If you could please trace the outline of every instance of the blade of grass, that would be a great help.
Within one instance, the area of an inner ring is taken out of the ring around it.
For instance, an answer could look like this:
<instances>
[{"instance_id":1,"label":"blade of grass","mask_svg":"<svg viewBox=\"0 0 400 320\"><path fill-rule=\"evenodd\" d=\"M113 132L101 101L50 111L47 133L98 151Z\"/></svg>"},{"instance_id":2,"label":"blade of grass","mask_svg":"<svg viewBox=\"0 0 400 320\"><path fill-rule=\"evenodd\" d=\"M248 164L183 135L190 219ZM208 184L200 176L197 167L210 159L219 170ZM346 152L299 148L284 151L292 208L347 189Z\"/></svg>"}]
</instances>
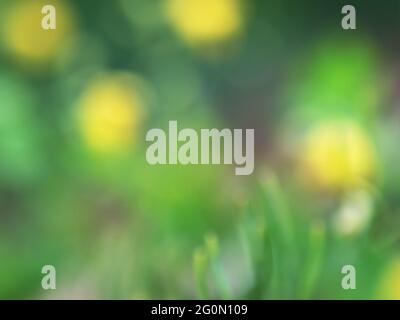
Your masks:
<instances>
[{"instance_id":1,"label":"blade of grass","mask_svg":"<svg viewBox=\"0 0 400 320\"><path fill-rule=\"evenodd\" d=\"M298 262L296 246L295 231L293 224L292 217L288 209L288 204L276 178L272 174L262 182L260 190L261 194L262 204L266 219L272 251L272 264L273 270L271 282L271 287L269 290L270 297L274 299L281 298L294 298L295 294L294 291L296 278L296 274Z\"/></svg>"},{"instance_id":2,"label":"blade of grass","mask_svg":"<svg viewBox=\"0 0 400 320\"><path fill-rule=\"evenodd\" d=\"M209 299L210 296L207 284L207 273L208 265L209 261L205 249L202 246L194 251L193 265L195 281L197 294L200 299Z\"/></svg>"},{"instance_id":3,"label":"blade of grass","mask_svg":"<svg viewBox=\"0 0 400 320\"><path fill-rule=\"evenodd\" d=\"M216 285L217 293L221 299L231 299L231 291L226 278L226 275L221 264L221 262L218 256L219 254L219 247L218 238L213 234L208 234L205 239L205 245L209 259L210 263L211 274L214 281L213 281Z\"/></svg>"},{"instance_id":4,"label":"blade of grass","mask_svg":"<svg viewBox=\"0 0 400 320\"><path fill-rule=\"evenodd\" d=\"M299 286L299 299L307 299L311 298L317 282L318 278L320 274L321 268L323 261L323 257L325 252L326 240L326 236L325 225L321 222L312 224L310 228L309 233L307 249L308 254L303 269L301 283Z\"/></svg>"}]
</instances>

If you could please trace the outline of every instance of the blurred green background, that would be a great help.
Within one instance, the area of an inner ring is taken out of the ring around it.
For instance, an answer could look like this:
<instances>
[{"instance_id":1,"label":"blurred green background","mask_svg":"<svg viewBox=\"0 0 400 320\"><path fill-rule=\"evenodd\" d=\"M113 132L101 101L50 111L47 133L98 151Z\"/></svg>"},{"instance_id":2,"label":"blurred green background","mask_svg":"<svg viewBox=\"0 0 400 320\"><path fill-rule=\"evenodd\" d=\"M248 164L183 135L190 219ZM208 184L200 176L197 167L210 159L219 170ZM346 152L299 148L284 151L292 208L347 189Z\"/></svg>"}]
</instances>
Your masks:
<instances>
[{"instance_id":1,"label":"blurred green background","mask_svg":"<svg viewBox=\"0 0 400 320\"><path fill-rule=\"evenodd\" d=\"M343 1L235 0L126 0L112 1L0 0L0 298L81 299L170 299L211 298L260 299L400 299L400 149L398 143L400 136L400 1L351 1L357 11L357 30L341 30ZM232 166L148 166L145 157L145 133L153 127L167 128L169 120L178 120L179 128L255 128L256 144L255 172L250 176L235 176ZM41 30L41 7L52 3L57 9L57 30ZM41 268L48 263L57 269L57 290L43 291ZM342 269L347 264L357 268L356 290L342 290Z\"/></svg>"}]
</instances>

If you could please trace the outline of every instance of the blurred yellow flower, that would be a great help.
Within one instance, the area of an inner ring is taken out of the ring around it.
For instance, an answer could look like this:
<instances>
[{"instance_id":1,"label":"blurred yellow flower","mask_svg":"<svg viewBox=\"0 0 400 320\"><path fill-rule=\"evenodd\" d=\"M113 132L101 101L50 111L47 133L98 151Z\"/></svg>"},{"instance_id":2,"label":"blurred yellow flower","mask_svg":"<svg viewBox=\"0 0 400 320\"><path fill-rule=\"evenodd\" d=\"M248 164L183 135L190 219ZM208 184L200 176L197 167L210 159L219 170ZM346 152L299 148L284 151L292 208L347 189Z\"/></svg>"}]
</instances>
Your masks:
<instances>
[{"instance_id":1,"label":"blurred yellow flower","mask_svg":"<svg viewBox=\"0 0 400 320\"><path fill-rule=\"evenodd\" d=\"M124 73L114 73L100 76L93 81L84 92L78 104L79 120L79 125L83 136L89 147L95 151L103 153L112 153L126 148L133 144L142 118L144 102L140 88L140 80L136 77L130 74Z\"/></svg>"},{"instance_id":2,"label":"blurred yellow flower","mask_svg":"<svg viewBox=\"0 0 400 320\"><path fill-rule=\"evenodd\" d=\"M374 148L368 137L358 125L351 121L338 121L331 121L320 124L310 130L306 136L300 152L302 172L307 179L311 178L311 182L316 183L317 187L340 190L355 188L361 186L365 180L372 177L375 172L376 160L376 156Z\"/></svg>"},{"instance_id":3,"label":"blurred yellow flower","mask_svg":"<svg viewBox=\"0 0 400 320\"><path fill-rule=\"evenodd\" d=\"M169 19L180 35L189 45L206 45L211 44L232 38L240 31L243 21L240 9L239 0L167 0L167 12Z\"/></svg>"},{"instance_id":4,"label":"blurred yellow flower","mask_svg":"<svg viewBox=\"0 0 400 320\"><path fill-rule=\"evenodd\" d=\"M38 62L46 62L51 59L56 57L59 52L68 42L69 37L72 33L73 17L70 9L65 2L61 1L43 0L22 0L13 2L5 15L5 17L2 37L6 48L15 56L25 61L37 63ZM56 11L56 18L57 24L55 30L46 30L42 29L42 20L45 15L41 13L42 7L49 4L55 5Z\"/></svg>"},{"instance_id":5,"label":"blurred yellow flower","mask_svg":"<svg viewBox=\"0 0 400 320\"><path fill-rule=\"evenodd\" d=\"M395 300L400 300L400 258L395 258L389 265L384 272L379 284L378 291L378 299Z\"/></svg>"}]
</instances>

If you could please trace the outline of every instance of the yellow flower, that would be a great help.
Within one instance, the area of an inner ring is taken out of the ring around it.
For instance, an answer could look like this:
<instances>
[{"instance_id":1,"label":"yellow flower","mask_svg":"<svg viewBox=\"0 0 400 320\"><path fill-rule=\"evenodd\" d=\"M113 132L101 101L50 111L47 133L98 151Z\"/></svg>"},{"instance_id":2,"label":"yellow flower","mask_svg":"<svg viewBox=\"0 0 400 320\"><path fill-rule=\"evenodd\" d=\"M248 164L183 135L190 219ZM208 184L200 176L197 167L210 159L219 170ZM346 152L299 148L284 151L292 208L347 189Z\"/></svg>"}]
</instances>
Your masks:
<instances>
[{"instance_id":1,"label":"yellow flower","mask_svg":"<svg viewBox=\"0 0 400 320\"><path fill-rule=\"evenodd\" d=\"M391 262L384 272L379 284L378 291L378 298L382 299L395 300L400 300L400 258L396 258L395 260Z\"/></svg>"},{"instance_id":2,"label":"yellow flower","mask_svg":"<svg viewBox=\"0 0 400 320\"><path fill-rule=\"evenodd\" d=\"M37 63L44 62L56 57L62 48L64 48L72 32L73 17L69 7L63 1L41 0L23 0L21 1L15 1L10 7L5 15L4 26L2 35L7 49L18 58L25 61ZM45 15L41 13L42 7L49 4L53 5L56 9L56 30L44 30L42 27L42 20Z\"/></svg>"},{"instance_id":3,"label":"yellow flower","mask_svg":"<svg viewBox=\"0 0 400 320\"><path fill-rule=\"evenodd\" d=\"M309 178L320 187L339 190L360 187L366 179L370 178L374 175L375 169L375 151L373 146L367 135L363 131L356 123L349 121L330 121L316 126L307 134L303 145L299 152L301 152L302 171L308 179Z\"/></svg>"},{"instance_id":4,"label":"yellow flower","mask_svg":"<svg viewBox=\"0 0 400 320\"><path fill-rule=\"evenodd\" d=\"M180 35L186 42L192 45L206 45L211 44L232 38L240 31L243 22L238 0L167 0L167 12L169 19Z\"/></svg>"},{"instance_id":5,"label":"yellow flower","mask_svg":"<svg viewBox=\"0 0 400 320\"><path fill-rule=\"evenodd\" d=\"M111 153L125 149L134 142L142 116L144 102L140 88L140 80L131 74L121 73L116 73L100 76L92 82L84 92L78 104L79 120L79 125L83 136L89 147L95 151L103 153Z\"/></svg>"}]
</instances>

